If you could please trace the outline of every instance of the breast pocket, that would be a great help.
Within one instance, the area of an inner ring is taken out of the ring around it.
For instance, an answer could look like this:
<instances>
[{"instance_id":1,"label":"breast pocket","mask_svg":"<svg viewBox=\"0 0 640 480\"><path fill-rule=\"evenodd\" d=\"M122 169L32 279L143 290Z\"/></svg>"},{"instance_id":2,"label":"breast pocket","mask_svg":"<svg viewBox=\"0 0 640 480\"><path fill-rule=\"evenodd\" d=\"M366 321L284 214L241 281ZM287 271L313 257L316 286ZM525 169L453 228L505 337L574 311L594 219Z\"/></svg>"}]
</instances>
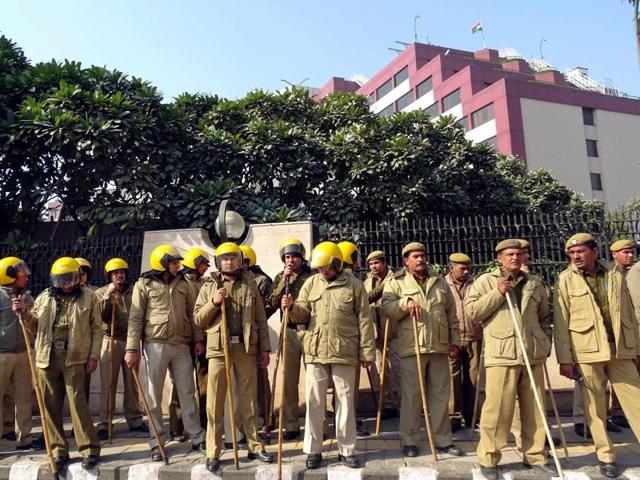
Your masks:
<instances>
[{"instance_id":1,"label":"breast pocket","mask_svg":"<svg viewBox=\"0 0 640 480\"><path fill-rule=\"evenodd\" d=\"M216 325L211 327L206 331L207 335L207 350L213 353L217 353L223 350L222 337L221 328L220 323Z\"/></svg>"},{"instance_id":2,"label":"breast pocket","mask_svg":"<svg viewBox=\"0 0 640 480\"><path fill-rule=\"evenodd\" d=\"M516 359L516 351L515 334L512 326L500 325L496 325L487 332L488 337L484 347L487 355L494 358L511 360Z\"/></svg>"}]
</instances>

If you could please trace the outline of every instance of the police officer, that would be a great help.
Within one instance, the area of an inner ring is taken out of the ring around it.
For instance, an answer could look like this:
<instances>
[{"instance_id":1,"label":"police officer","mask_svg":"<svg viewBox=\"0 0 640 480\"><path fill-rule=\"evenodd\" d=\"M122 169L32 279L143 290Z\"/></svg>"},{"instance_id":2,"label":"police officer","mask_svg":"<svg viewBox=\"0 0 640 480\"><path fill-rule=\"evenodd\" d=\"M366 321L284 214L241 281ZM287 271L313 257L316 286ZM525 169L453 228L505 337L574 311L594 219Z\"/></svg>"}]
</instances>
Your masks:
<instances>
[{"instance_id":1,"label":"police officer","mask_svg":"<svg viewBox=\"0 0 640 480\"><path fill-rule=\"evenodd\" d=\"M109 403L115 408L116 388L120 371L122 369L124 389L123 406L125 419L131 431L149 432L149 428L144 422L139 403L139 393L130 369L126 367L124 360L126 349L127 331L133 290L128 281L129 277L129 266L123 258L112 258L104 265L105 277L108 283L95 291L103 323L103 335L100 363L101 397L100 406L100 420L97 433L99 439L104 440L108 439ZM113 347L113 352L110 352L110 340L112 315L115 315ZM110 382L110 372L113 368L113 386ZM112 312L115 305L115 314Z\"/></svg>"},{"instance_id":2,"label":"police officer","mask_svg":"<svg viewBox=\"0 0 640 480\"><path fill-rule=\"evenodd\" d=\"M86 259L82 257L76 257L75 259L80 266L80 285L85 287L93 291L95 291L97 288L89 283L92 266L90 262Z\"/></svg>"},{"instance_id":3,"label":"police officer","mask_svg":"<svg viewBox=\"0 0 640 480\"><path fill-rule=\"evenodd\" d=\"M417 457L420 431L421 405L419 381L426 382L429 409L437 451L461 457L465 453L452 443L452 434L448 414L448 406L450 387L448 358L456 358L459 353L460 338L454 298L445 280L428 269L425 245L412 241L403 248L402 253L405 267L404 271L393 277L384 288L382 309L383 315L398 323L399 353L402 359L400 437L404 456ZM413 322L413 317L417 318L421 363L426 378L418 379Z\"/></svg>"},{"instance_id":4,"label":"police officer","mask_svg":"<svg viewBox=\"0 0 640 480\"><path fill-rule=\"evenodd\" d=\"M23 334L18 317L13 308L12 300L21 297L27 310L33 307L34 299L26 288L29 281L30 271L26 264L20 259L16 257L7 257L0 260L0 399L4 398L7 389L11 387L14 393L14 402L10 406L13 411L4 411L4 405L0 402L0 426L4 423L5 418L14 418L14 411L17 426L16 450L27 450L33 448L42 448L42 445L34 445L31 437L32 421L32 397L31 384L28 380L31 376L29 361Z\"/></svg>"},{"instance_id":5,"label":"police officer","mask_svg":"<svg viewBox=\"0 0 640 480\"><path fill-rule=\"evenodd\" d=\"M194 325L193 359L196 372L196 387L198 399L200 425L205 429L207 424L206 413L207 364L205 353L204 335L198 326ZM203 250L196 247L192 247L184 252L182 263L184 277L192 290L193 294L196 299L202 286L209 280L204 276L210 267L209 255ZM172 391L170 405L170 435L173 440L181 442L186 441L177 391L174 384Z\"/></svg>"},{"instance_id":6,"label":"police officer","mask_svg":"<svg viewBox=\"0 0 640 480\"><path fill-rule=\"evenodd\" d=\"M618 476L613 445L606 432L606 420L605 383L609 380L636 437L640 440L640 412L635 403L640 396L640 379L635 363L640 355L640 341L638 337L638 324L624 276L617 268L609 269L598 260L599 250L595 239L588 233L578 233L569 238L565 246L572 264L559 275L555 291L554 316L555 347L561 375L572 379L577 372L582 378L585 411L596 449L602 475L613 478Z\"/></svg>"},{"instance_id":7,"label":"police officer","mask_svg":"<svg viewBox=\"0 0 640 480\"><path fill-rule=\"evenodd\" d=\"M269 362L270 347L267 322L263 304L255 281L247 276L242 267L242 252L238 246L230 242L224 242L215 251L215 262L219 271L212 274L212 281L204 285L200 291L195 308L195 318L198 325L207 332L208 383L207 398L207 455L206 468L213 473L219 468L221 451L223 447L224 416L224 406L227 390L222 332L222 303L225 303L226 317L231 364L227 368L233 368L237 389L239 423L248 441L248 458L268 463L273 461L273 455L266 452L258 436L256 408L257 396L257 355L261 365L266 368Z\"/></svg>"},{"instance_id":8,"label":"police officer","mask_svg":"<svg viewBox=\"0 0 640 480\"><path fill-rule=\"evenodd\" d=\"M467 428L476 428L472 425L475 394L479 377L482 336L482 329L465 314L464 303L470 291L473 279L470 273L471 259L468 255L459 252L449 255L449 271L445 278L455 300L456 312L460 328L461 347L458 358L450 358L449 362L451 375L451 390L449 400L449 414L453 433L461 427L463 419Z\"/></svg>"},{"instance_id":9,"label":"police officer","mask_svg":"<svg viewBox=\"0 0 640 480\"><path fill-rule=\"evenodd\" d=\"M287 345L282 347L287 349L284 384L285 408L283 422L285 430L283 438L288 441L296 439L300 436L300 429L298 417L300 366L303 357L303 349L302 342L309 323L303 319L297 322L290 317L294 314L291 311L288 326ZM273 283L274 287L269 300L270 305L273 310L280 309L281 301L285 291L287 281L289 285L289 293L295 302L305 281L313 275L305 259L306 255L305 247L301 241L295 238L291 238L284 241L279 248L279 255L284 265L284 270L276 275Z\"/></svg>"},{"instance_id":10,"label":"police officer","mask_svg":"<svg viewBox=\"0 0 640 480\"><path fill-rule=\"evenodd\" d=\"M477 448L478 459L485 478L498 478L498 464L502 455L501 451L507 444L507 435L511 427L517 395L521 416L521 434L524 466L548 472L546 464L544 420L537 411L531 391L533 386L538 390L540 397L544 397L543 363L551 351L551 334L550 307L546 290L538 277L522 271L522 249L518 239L507 239L498 243L495 249L500 267L478 277L473 284L465 303L465 309L468 316L483 327L484 363L486 370L486 397L482 410L480 422L480 441ZM508 306L506 295L511 296L527 349L526 353L531 363L535 385L533 385L526 369L523 354L517 341L514 324Z\"/></svg>"},{"instance_id":11,"label":"police officer","mask_svg":"<svg viewBox=\"0 0 640 480\"><path fill-rule=\"evenodd\" d=\"M27 309L23 300L14 299L14 309L21 312L31 331L36 333L35 352L39 383L43 393L45 413L44 420L47 425L54 460L59 470L65 469L69 462L68 446L63 429L63 406L66 395L69 401L74 435L78 449L83 458L82 467L89 470L94 468L99 460L100 446L92 421L86 396L84 380L87 374L91 374L97 368L102 340L101 317L95 293L79 283L79 265L75 259L68 257L61 257L52 264L50 275L52 285L38 296L30 313Z\"/></svg>"},{"instance_id":12,"label":"police officer","mask_svg":"<svg viewBox=\"0 0 640 480\"><path fill-rule=\"evenodd\" d=\"M336 244L331 242L322 242L313 249L311 259L312 267L320 270L305 282L295 303L291 295L282 297L281 309L291 309L291 317L293 322L308 322L309 328L303 339L306 369L305 382L306 404L307 408L303 451L308 454L306 464L307 468L320 468L326 395L330 380L333 380L336 405L335 419L339 458L347 467L356 468L360 465L355 455L356 437L355 392L357 388L356 372L360 367L368 368L375 359L375 329L366 291L362 282L343 270L343 254Z\"/></svg>"},{"instance_id":13,"label":"police officer","mask_svg":"<svg viewBox=\"0 0 640 480\"><path fill-rule=\"evenodd\" d=\"M164 244L157 247L151 252L150 259L151 270L143 273L134 286L128 329L125 360L129 368L137 368L140 360L140 345L141 339L148 372L148 400L150 413L157 428L160 441L164 441L167 436L162 420L162 395L167 369L176 388L180 404L185 431L189 434L192 444L192 449L201 452L205 452L204 431L199 423L190 346L199 329L194 329L193 316L195 297L191 288L181 272L181 255L176 247ZM161 461L162 457L156 440L153 436L150 440L152 461Z\"/></svg>"}]
</instances>

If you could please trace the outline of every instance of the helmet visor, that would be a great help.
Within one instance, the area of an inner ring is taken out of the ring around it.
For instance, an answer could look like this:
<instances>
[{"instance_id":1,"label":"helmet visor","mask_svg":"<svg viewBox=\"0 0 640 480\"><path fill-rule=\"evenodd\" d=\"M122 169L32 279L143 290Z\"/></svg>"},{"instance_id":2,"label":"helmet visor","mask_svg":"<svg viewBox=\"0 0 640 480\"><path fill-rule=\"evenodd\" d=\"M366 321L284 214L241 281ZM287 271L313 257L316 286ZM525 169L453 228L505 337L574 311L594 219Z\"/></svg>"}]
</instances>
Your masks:
<instances>
[{"instance_id":1,"label":"helmet visor","mask_svg":"<svg viewBox=\"0 0 640 480\"><path fill-rule=\"evenodd\" d=\"M16 277L17 273L21 272L28 276L31 276L31 272L30 270L24 261L20 261L20 262L12 266L10 271L9 272L12 277Z\"/></svg>"},{"instance_id":2,"label":"helmet visor","mask_svg":"<svg viewBox=\"0 0 640 480\"><path fill-rule=\"evenodd\" d=\"M73 287L79 283L79 271L75 271L61 274L51 274L51 282L52 286L56 288Z\"/></svg>"},{"instance_id":3,"label":"helmet visor","mask_svg":"<svg viewBox=\"0 0 640 480\"><path fill-rule=\"evenodd\" d=\"M242 266L242 260L243 258L241 253L224 253L226 254L219 255L215 257L215 261L217 269L222 272L226 271L230 272L239 270ZM236 259L235 266L233 262L229 262L230 259Z\"/></svg>"}]
</instances>

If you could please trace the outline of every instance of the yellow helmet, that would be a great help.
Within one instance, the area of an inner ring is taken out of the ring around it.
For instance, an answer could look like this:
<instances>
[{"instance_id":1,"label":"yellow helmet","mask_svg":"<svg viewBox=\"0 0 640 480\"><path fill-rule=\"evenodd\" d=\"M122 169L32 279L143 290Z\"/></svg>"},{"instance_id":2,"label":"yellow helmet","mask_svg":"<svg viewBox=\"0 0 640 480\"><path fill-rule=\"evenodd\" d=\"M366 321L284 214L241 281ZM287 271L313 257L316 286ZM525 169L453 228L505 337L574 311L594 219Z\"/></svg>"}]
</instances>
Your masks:
<instances>
[{"instance_id":1,"label":"yellow helmet","mask_svg":"<svg viewBox=\"0 0 640 480\"><path fill-rule=\"evenodd\" d=\"M129 267L127 263L124 259L120 258L113 258L108 260L104 268L107 281L111 281L110 277L110 273L119 270L126 270L128 276L129 271Z\"/></svg>"},{"instance_id":2,"label":"yellow helmet","mask_svg":"<svg viewBox=\"0 0 640 480\"><path fill-rule=\"evenodd\" d=\"M232 242L224 242L216 248L215 253L215 260L216 266L219 271L222 271L221 265L220 261L222 256L231 255L235 255L238 260L238 268L242 267L242 251L239 246Z\"/></svg>"},{"instance_id":3,"label":"yellow helmet","mask_svg":"<svg viewBox=\"0 0 640 480\"><path fill-rule=\"evenodd\" d=\"M242 252L243 257L243 261L245 260L249 260L249 267L252 267L256 265L257 261L257 256L254 249L252 247L245 245L241 245L240 248Z\"/></svg>"},{"instance_id":4,"label":"yellow helmet","mask_svg":"<svg viewBox=\"0 0 640 480\"><path fill-rule=\"evenodd\" d=\"M282 261L284 262L284 258L286 254L293 255L297 255L304 259L306 255L306 251L304 246L302 242L295 238L290 238L281 243L279 250L279 254Z\"/></svg>"},{"instance_id":5,"label":"yellow helmet","mask_svg":"<svg viewBox=\"0 0 640 480\"><path fill-rule=\"evenodd\" d=\"M17 278L17 274L21 269L28 275L32 274L24 261L16 257L6 257L0 260L0 285L4 286L13 284Z\"/></svg>"},{"instance_id":6,"label":"yellow helmet","mask_svg":"<svg viewBox=\"0 0 640 480\"><path fill-rule=\"evenodd\" d=\"M76 259L69 257L61 257L54 262L51 268L50 273L52 287L61 288L67 283L71 282L74 286L78 284L80 279L80 266Z\"/></svg>"},{"instance_id":7,"label":"yellow helmet","mask_svg":"<svg viewBox=\"0 0 640 480\"><path fill-rule=\"evenodd\" d=\"M153 270L160 272L166 271L170 262L176 260L182 260L179 250L173 245L164 244L156 247L150 254L150 265Z\"/></svg>"},{"instance_id":8,"label":"yellow helmet","mask_svg":"<svg viewBox=\"0 0 640 480\"><path fill-rule=\"evenodd\" d=\"M198 268L201 263L205 262L209 267L210 261L209 255L205 251L197 247L193 247L184 252L182 263L184 267L194 270Z\"/></svg>"},{"instance_id":9,"label":"yellow helmet","mask_svg":"<svg viewBox=\"0 0 640 480\"><path fill-rule=\"evenodd\" d=\"M343 264L343 254L339 247L333 242L326 241L317 245L313 250L311 254L311 266L314 268L319 268L332 267L339 271L342 270Z\"/></svg>"},{"instance_id":10,"label":"yellow helmet","mask_svg":"<svg viewBox=\"0 0 640 480\"><path fill-rule=\"evenodd\" d=\"M76 261L79 265L80 269L82 269L86 272L88 273L92 268L92 266L90 262L86 259L82 257L76 257L75 259Z\"/></svg>"},{"instance_id":11,"label":"yellow helmet","mask_svg":"<svg viewBox=\"0 0 640 480\"><path fill-rule=\"evenodd\" d=\"M337 244L342 253L344 262L349 266L352 266L357 263L360 264L360 256L358 248L354 243L347 241L343 241Z\"/></svg>"}]
</instances>

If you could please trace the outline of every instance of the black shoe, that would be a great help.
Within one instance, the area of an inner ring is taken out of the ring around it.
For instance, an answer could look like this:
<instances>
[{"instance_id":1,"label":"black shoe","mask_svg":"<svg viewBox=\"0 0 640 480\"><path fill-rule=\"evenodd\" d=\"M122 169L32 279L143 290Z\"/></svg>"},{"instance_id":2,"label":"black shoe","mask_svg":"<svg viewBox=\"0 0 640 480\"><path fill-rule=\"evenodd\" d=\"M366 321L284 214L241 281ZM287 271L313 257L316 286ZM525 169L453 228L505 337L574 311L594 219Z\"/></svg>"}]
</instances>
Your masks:
<instances>
[{"instance_id":1,"label":"black shoe","mask_svg":"<svg viewBox=\"0 0 640 480\"><path fill-rule=\"evenodd\" d=\"M67 456L57 457L54 460L54 464L56 465L56 469L59 471L65 470L67 467L70 461L70 456L66 455Z\"/></svg>"},{"instance_id":2,"label":"black shoe","mask_svg":"<svg viewBox=\"0 0 640 480\"><path fill-rule=\"evenodd\" d=\"M171 432L170 435L172 440L177 442L182 443L186 441L188 439L187 436L182 433L175 432Z\"/></svg>"},{"instance_id":3,"label":"black shoe","mask_svg":"<svg viewBox=\"0 0 640 480\"><path fill-rule=\"evenodd\" d=\"M599 470L602 475L609 478L617 478L619 475L618 470L615 463L611 462L612 463L599 462Z\"/></svg>"},{"instance_id":4,"label":"black shoe","mask_svg":"<svg viewBox=\"0 0 640 480\"><path fill-rule=\"evenodd\" d=\"M575 433L579 436L583 438L585 437L585 425L582 423L575 423L574 428ZM591 433L589 428L587 426L586 431L586 438L592 439Z\"/></svg>"},{"instance_id":5,"label":"black shoe","mask_svg":"<svg viewBox=\"0 0 640 480\"><path fill-rule=\"evenodd\" d=\"M21 451L25 451L30 450L37 449L33 442L23 445L16 445L15 448L16 450Z\"/></svg>"},{"instance_id":6,"label":"black shoe","mask_svg":"<svg viewBox=\"0 0 640 480\"><path fill-rule=\"evenodd\" d=\"M300 431L285 431L283 435L283 440L287 441L291 441L299 439L300 435Z\"/></svg>"},{"instance_id":7,"label":"black shoe","mask_svg":"<svg viewBox=\"0 0 640 480\"><path fill-rule=\"evenodd\" d=\"M17 440L17 436L15 431L10 431L4 434L3 434L1 438L9 441L14 442Z\"/></svg>"},{"instance_id":8,"label":"black shoe","mask_svg":"<svg viewBox=\"0 0 640 480\"><path fill-rule=\"evenodd\" d=\"M130 427L130 431L135 432L149 433L150 431L148 426L146 423L142 423L139 425L134 427Z\"/></svg>"},{"instance_id":9,"label":"black shoe","mask_svg":"<svg viewBox=\"0 0 640 480\"><path fill-rule=\"evenodd\" d=\"M220 465L220 460L217 458L207 458L206 461L206 468L209 472L214 473L219 469Z\"/></svg>"},{"instance_id":10,"label":"black shoe","mask_svg":"<svg viewBox=\"0 0 640 480\"><path fill-rule=\"evenodd\" d=\"M108 431L109 430L102 428L97 431L97 436L100 441L104 441L108 439Z\"/></svg>"},{"instance_id":11,"label":"black shoe","mask_svg":"<svg viewBox=\"0 0 640 480\"><path fill-rule=\"evenodd\" d=\"M526 469L536 471L542 474L546 474L548 475L555 476L557 472L556 471L545 464L533 465L523 462L523 467Z\"/></svg>"},{"instance_id":12,"label":"black shoe","mask_svg":"<svg viewBox=\"0 0 640 480\"><path fill-rule=\"evenodd\" d=\"M346 467L351 468L359 468L360 466L360 462L354 455L344 456L340 454L338 456L338 460L342 462Z\"/></svg>"},{"instance_id":13,"label":"black shoe","mask_svg":"<svg viewBox=\"0 0 640 480\"><path fill-rule=\"evenodd\" d=\"M274 459L273 454L269 453L264 450L255 453L253 452L249 452L247 456L248 460L256 460L256 459L264 463L272 463Z\"/></svg>"},{"instance_id":14,"label":"black shoe","mask_svg":"<svg viewBox=\"0 0 640 480\"><path fill-rule=\"evenodd\" d=\"M606 419L606 427L607 431L611 432L618 433L622 432L622 429L615 423L610 419Z\"/></svg>"},{"instance_id":15,"label":"black shoe","mask_svg":"<svg viewBox=\"0 0 640 480\"><path fill-rule=\"evenodd\" d=\"M403 455L406 457L417 457L418 455L418 450L417 446L413 445L407 445L403 447Z\"/></svg>"},{"instance_id":16,"label":"black shoe","mask_svg":"<svg viewBox=\"0 0 640 480\"><path fill-rule=\"evenodd\" d=\"M453 456L459 456L457 457L465 456L466 454L463 450L453 444L450 445L445 447L436 447L437 452L440 453L444 453L449 454Z\"/></svg>"},{"instance_id":17,"label":"black shoe","mask_svg":"<svg viewBox=\"0 0 640 480\"><path fill-rule=\"evenodd\" d=\"M246 439L246 437L240 438L242 439L237 440L237 448L240 449L247 449L248 447ZM228 449L232 449L233 447L233 443L231 442L225 442L225 448Z\"/></svg>"},{"instance_id":18,"label":"black shoe","mask_svg":"<svg viewBox=\"0 0 640 480\"><path fill-rule=\"evenodd\" d=\"M612 417L611 416L611 421L616 425L619 427L624 428L630 428L630 425L628 421L625 416L621 415L617 415Z\"/></svg>"},{"instance_id":19,"label":"black shoe","mask_svg":"<svg viewBox=\"0 0 640 480\"><path fill-rule=\"evenodd\" d=\"M308 454L306 461L306 467L309 469L316 469L320 468L322 460L322 458L321 454Z\"/></svg>"},{"instance_id":20,"label":"black shoe","mask_svg":"<svg viewBox=\"0 0 640 480\"><path fill-rule=\"evenodd\" d=\"M480 469L481 475L487 480L498 480L500 479L500 475L498 466L488 467L482 466L481 464Z\"/></svg>"},{"instance_id":21,"label":"black shoe","mask_svg":"<svg viewBox=\"0 0 640 480\"><path fill-rule=\"evenodd\" d=\"M192 450L193 450L200 453L206 454L206 444L204 441L197 444L192 445Z\"/></svg>"},{"instance_id":22,"label":"black shoe","mask_svg":"<svg viewBox=\"0 0 640 480\"><path fill-rule=\"evenodd\" d=\"M157 462L163 460L161 452L159 446L156 446L152 448L151 453L151 461Z\"/></svg>"},{"instance_id":23,"label":"black shoe","mask_svg":"<svg viewBox=\"0 0 640 480\"><path fill-rule=\"evenodd\" d=\"M99 456L97 455L90 455L88 456L82 460L82 468L85 470L90 470L94 469L97 465L99 460Z\"/></svg>"}]
</instances>

